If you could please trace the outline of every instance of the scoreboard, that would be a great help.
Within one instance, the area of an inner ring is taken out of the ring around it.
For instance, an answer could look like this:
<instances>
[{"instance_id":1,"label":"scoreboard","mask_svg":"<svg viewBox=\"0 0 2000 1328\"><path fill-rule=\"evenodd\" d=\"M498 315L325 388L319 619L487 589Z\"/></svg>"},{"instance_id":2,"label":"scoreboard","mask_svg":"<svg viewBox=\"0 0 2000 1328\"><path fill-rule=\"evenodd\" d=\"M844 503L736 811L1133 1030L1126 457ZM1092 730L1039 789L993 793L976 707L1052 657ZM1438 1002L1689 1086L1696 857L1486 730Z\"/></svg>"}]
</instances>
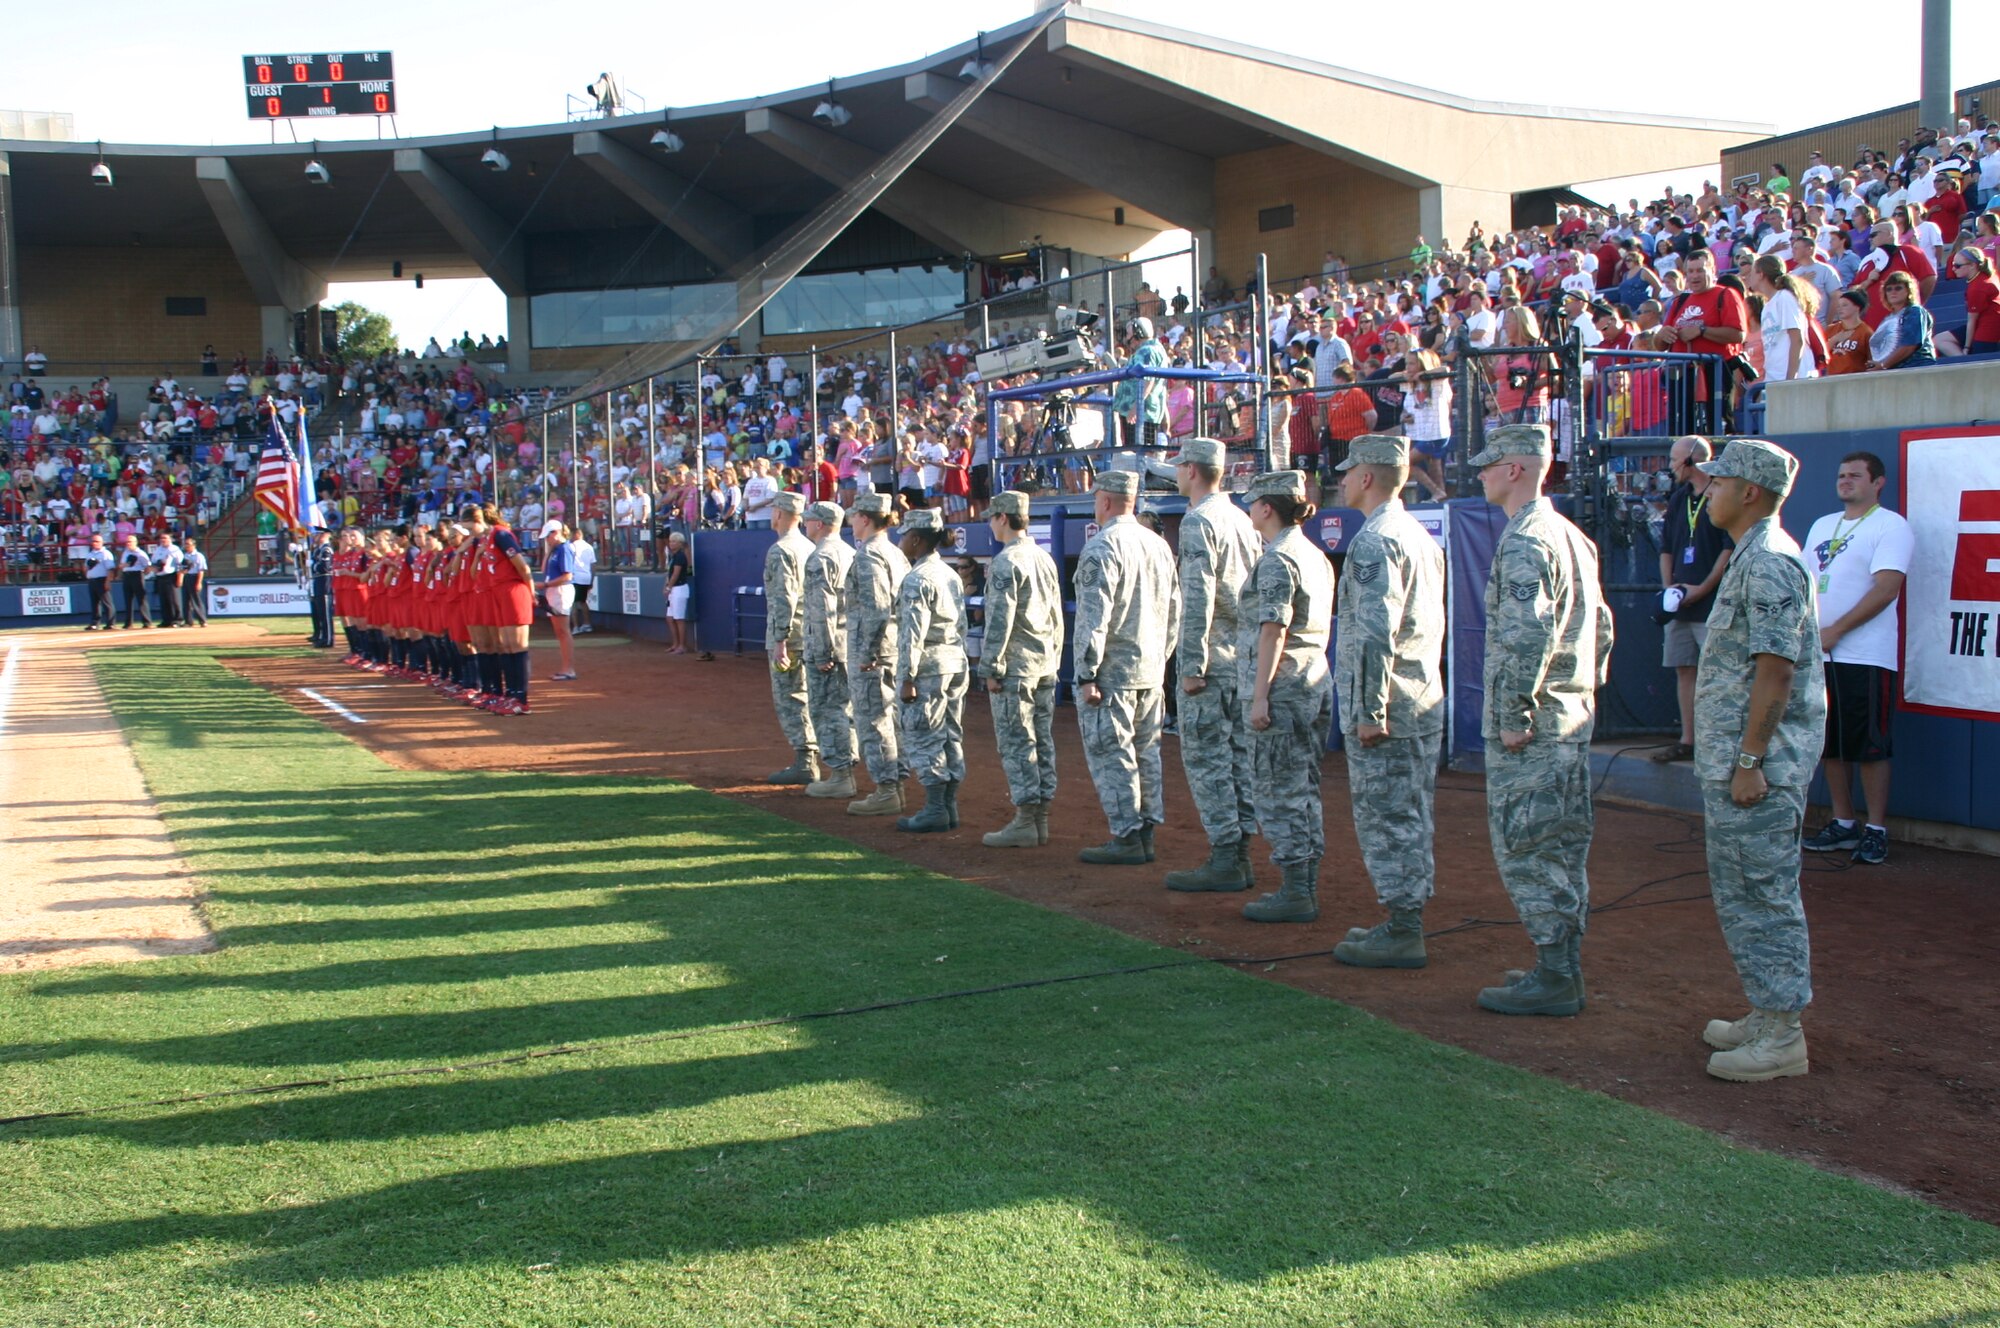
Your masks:
<instances>
[{"instance_id":1,"label":"scoreboard","mask_svg":"<svg viewBox=\"0 0 2000 1328\"><path fill-rule=\"evenodd\" d=\"M251 55L243 57L248 112L251 119L276 119L323 116L392 114L396 112L392 54L387 52Z\"/></svg>"}]
</instances>

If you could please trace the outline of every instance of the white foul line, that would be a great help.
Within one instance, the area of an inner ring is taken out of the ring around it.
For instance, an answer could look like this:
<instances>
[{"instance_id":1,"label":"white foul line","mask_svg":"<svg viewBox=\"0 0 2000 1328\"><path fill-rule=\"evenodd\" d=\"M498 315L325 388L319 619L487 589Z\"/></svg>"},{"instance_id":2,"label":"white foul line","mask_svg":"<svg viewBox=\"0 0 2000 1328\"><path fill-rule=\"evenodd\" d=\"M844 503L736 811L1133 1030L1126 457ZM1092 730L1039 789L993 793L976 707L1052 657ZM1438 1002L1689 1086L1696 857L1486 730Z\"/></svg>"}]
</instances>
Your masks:
<instances>
[{"instance_id":1,"label":"white foul line","mask_svg":"<svg viewBox=\"0 0 2000 1328\"><path fill-rule=\"evenodd\" d=\"M0 666L0 733L4 733L16 681L19 662L26 650L25 644L16 644L10 649L4 666Z\"/></svg>"},{"instance_id":2,"label":"white foul line","mask_svg":"<svg viewBox=\"0 0 2000 1328\"><path fill-rule=\"evenodd\" d=\"M301 693L355 724L365 724L370 722L360 715L312 688L300 688Z\"/></svg>"}]
</instances>

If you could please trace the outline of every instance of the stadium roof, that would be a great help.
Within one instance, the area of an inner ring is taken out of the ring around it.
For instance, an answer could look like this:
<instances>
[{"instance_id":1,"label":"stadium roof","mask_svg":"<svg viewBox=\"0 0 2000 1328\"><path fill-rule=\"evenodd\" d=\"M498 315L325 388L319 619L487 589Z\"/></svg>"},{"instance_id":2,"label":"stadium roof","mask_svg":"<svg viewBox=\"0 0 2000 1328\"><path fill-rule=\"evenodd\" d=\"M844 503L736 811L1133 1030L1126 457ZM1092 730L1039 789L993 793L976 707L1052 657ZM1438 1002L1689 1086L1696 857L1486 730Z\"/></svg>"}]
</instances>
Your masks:
<instances>
[{"instance_id":1,"label":"stadium roof","mask_svg":"<svg viewBox=\"0 0 2000 1328\"><path fill-rule=\"evenodd\" d=\"M829 198L912 134L964 87L958 71L980 48L971 41L917 61L837 80L835 95L853 117L835 130L811 122L827 85L670 112L397 140L232 146L103 145L117 188L94 188L87 169L100 150L95 144L0 141L12 179L14 240L22 246L232 247L267 302L303 308L312 288L329 280L383 279L394 261L436 277L486 275L515 296L530 288L521 235L665 227L717 273ZM1397 182L1499 196L1717 158L1722 148L1767 130L1758 125L1476 101L1119 15L1069 6L874 205L943 253L1003 254L1040 241L1097 255L1127 254L1163 228L1215 226L1214 161L1263 148L1297 143ZM1033 30L1044 14L983 36L988 49ZM670 156L648 145L664 119L686 145ZM333 173L331 187L309 185L301 168L315 155ZM504 173L482 168L480 155L497 145L513 162Z\"/></svg>"}]
</instances>

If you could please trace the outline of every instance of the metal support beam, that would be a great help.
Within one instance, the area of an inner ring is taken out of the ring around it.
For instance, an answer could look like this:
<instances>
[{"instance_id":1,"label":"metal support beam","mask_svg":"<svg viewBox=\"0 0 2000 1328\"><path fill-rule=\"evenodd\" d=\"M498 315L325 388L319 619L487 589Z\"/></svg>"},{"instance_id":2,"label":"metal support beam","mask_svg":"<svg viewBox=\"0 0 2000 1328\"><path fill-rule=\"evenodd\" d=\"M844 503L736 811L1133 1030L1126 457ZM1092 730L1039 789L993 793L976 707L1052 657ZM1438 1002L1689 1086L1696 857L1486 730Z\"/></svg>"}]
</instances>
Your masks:
<instances>
[{"instance_id":1,"label":"metal support beam","mask_svg":"<svg viewBox=\"0 0 2000 1328\"><path fill-rule=\"evenodd\" d=\"M1016 251L1037 242L1104 255L1126 254L1136 249L1155 233L1144 227L1118 227L1106 221L1001 202L924 170L913 168L903 173L876 201L875 208L949 253L995 254ZM746 113L745 130L750 136L813 174L843 189L867 174L880 160L874 153L847 140L781 112L759 108Z\"/></svg>"},{"instance_id":2,"label":"metal support beam","mask_svg":"<svg viewBox=\"0 0 2000 1328\"><path fill-rule=\"evenodd\" d=\"M19 364L27 349L24 339L15 209L12 193L10 155L0 151L0 363Z\"/></svg>"},{"instance_id":3,"label":"metal support beam","mask_svg":"<svg viewBox=\"0 0 2000 1328\"><path fill-rule=\"evenodd\" d=\"M298 312L318 303L326 296L326 280L289 256L224 157L198 157L195 162L196 180L243 270L258 305ZM283 340L289 345L289 328Z\"/></svg>"},{"instance_id":4,"label":"metal support beam","mask_svg":"<svg viewBox=\"0 0 2000 1328\"><path fill-rule=\"evenodd\" d=\"M751 253L755 246L751 220L746 213L599 130L576 135L573 148L575 155L710 261L718 271L727 269Z\"/></svg>"},{"instance_id":5,"label":"metal support beam","mask_svg":"<svg viewBox=\"0 0 2000 1328\"><path fill-rule=\"evenodd\" d=\"M508 296L528 295L525 274L525 248L514 233L515 228L488 207L421 149L398 149L394 155L394 168L418 199L489 278ZM515 342L510 330L510 348Z\"/></svg>"},{"instance_id":6,"label":"metal support beam","mask_svg":"<svg viewBox=\"0 0 2000 1328\"><path fill-rule=\"evenodd\" d=\"M966 109L955 124L1079 183L1105 192L1172 225L1192 230L1214 228L1213 163L1188 151L988 90ZM961 91L957 84L931 71L906 77L905 99L930 111L940 110Z\"/></svg>"},{"instance_id":7,"label":"metal support beam","mask_svg":"<svg viewBox=\"0 0 2000 1328\"><path fill-rule=\"evenodd\" d=\"M1921 70L1919 122L1945 135L1955 132L1955 100L1951 74L1951 36L1952 0L1923 0L1921 26Z\"/></svg>"}]
</instances>

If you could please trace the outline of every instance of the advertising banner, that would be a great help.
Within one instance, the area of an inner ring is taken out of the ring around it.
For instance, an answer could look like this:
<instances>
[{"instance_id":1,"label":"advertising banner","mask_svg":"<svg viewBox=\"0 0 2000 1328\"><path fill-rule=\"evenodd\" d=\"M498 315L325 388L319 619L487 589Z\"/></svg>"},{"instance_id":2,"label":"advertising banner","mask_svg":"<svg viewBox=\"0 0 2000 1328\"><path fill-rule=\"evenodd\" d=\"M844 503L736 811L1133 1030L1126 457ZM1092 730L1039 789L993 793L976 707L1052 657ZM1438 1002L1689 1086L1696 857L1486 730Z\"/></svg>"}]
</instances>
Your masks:
<instances>
[{"instance_id":1,"label":"advertising banner","mask_svg":"<svg viewBox=\"0 0 2000 1328\"><path fill-rule=\"evenodd\" d=\"M21 613L25 616L58 616L72 613L72 587L64 585L38 587L32 586L21 588Z\"/></svg>"},{"instance_id":2,"label":"advertising banner","mask_svg":"<svg viewBox=\"0 0 2000 1328\"><path fill-rule=\"evenodd\" d=\"M1902 705L1909 710L1971 719L2000 720L2000 426L1967 426L1949 429L1913 430L1902 434L1904 512L1914 534L1915 550L1902 599Z\"/></svg>"},{"instance_id":3,"label":"advertising banner","mask_svg":"<svg viewBox=\"0 0 2000 1328\"><path fill-rule=\"evenodd\" d=\"M213 617L267 616L274 615L308 615L311 611L310 591L288 581L259 581L226 583L210 582L206 588L209 614Z\"/></svg>"}]
</instances>

